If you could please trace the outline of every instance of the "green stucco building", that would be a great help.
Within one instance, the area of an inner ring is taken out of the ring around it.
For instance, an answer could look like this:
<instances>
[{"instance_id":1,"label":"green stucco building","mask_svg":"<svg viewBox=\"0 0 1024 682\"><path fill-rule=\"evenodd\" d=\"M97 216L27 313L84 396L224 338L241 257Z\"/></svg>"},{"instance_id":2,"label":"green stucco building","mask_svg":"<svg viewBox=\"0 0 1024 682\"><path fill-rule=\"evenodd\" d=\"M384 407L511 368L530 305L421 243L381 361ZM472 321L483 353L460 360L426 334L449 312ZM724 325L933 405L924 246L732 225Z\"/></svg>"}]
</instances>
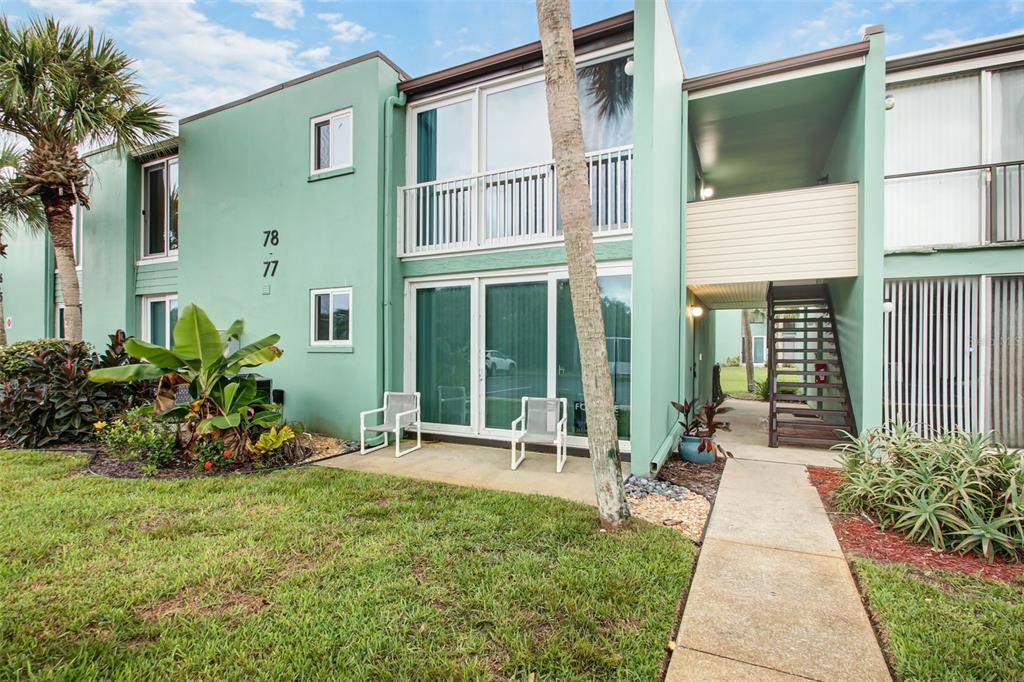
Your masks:
<instances>
[{"instance_id":1,"label":"green stucco building","mask_svg":"<svg viewBox=\"0 0 1024 682\"><path fill-rule=\"evenodd\" d=\"M1024 239L1021 222L1022 97L1024 42L1018 38L886 60L883 30L872 26L858 43L697 78L687 78L668 10L663 1L644 1L632 12L576 29L581 112L591 185L595 242L621 442L638 475L659 467L679 433L670 399L710 397L713 362L738 353L738 309L763 309L761 361L788 350L814 356L807 382L818 381L841 346L839 369L803 404L826 433L834 422L823 401L834 400L859 430L901 416L928 428L998 429L1006 440L1021 439ZM243 317L248 338L278 332L285 355L264 371L283 392L286 416L316 430L354 437L360 411L378 406L384 390L420 391L424 430L443 437L506 441L522 395L568 398L570 446L585 447L585 412L547 126L540 45L532 44L413 79L381 53L371 53L181 120L178 136L128 158L103 149L91 154L91 208L75 216L85 339L98 346L118 327L157 343L168 343L178 306L196 302L222 324ZM61 302L47 239L19 236L2 262L5 322L10 342L61 333ZM942 154L923 134L947 97L960 99L973 92L993 146ZM832 319L831 339L811 348L806 333L787 336L787 314L808 290L822 295Z\"/></svg>"}]
</instances>

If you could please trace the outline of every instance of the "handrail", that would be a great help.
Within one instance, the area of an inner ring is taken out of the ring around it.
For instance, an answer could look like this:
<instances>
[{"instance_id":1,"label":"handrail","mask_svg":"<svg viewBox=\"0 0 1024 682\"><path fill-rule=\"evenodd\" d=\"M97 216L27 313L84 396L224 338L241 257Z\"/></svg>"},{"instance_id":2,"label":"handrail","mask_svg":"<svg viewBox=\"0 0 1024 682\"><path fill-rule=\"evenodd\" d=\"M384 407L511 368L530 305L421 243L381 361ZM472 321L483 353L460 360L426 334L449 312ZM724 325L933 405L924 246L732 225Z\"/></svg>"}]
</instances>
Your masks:
<instances>
[{"instance_id":1,"label":"handrail","mask_svg":"<svg viewBox=\"0 0 1024 682\"><path fill-rule=\"evenodd\" d=\"M472 174L399 186L398 191L427 187L440 184L466 182L491 175L518 172L535 168L554 165L554 159L548 159L529 164L482 171ZM585 158L590 159L605 155L632 150L634 145L622 145L624 146L613 147L587 152Z\"/></svg>"},{"instance_id":2,"label":"handrail","mask_svg":"<svg viewBox=\"0 0 1024 682\"><path fill-rule=\"evenodd\" d=\"M423 182L398 188L398 252L401 257L418 255L439 254L485 248L500 248L561 240L563 236L558 213L558 183L553 160L541 163ZM587 153L586 158L594 232L605 234L619 234L629 232L632 212L632 179L633 145L626 145Z\"/></svg>"},{"instance_id":3,"label":"handrail","mask_svg":"<svg viewBox=\"0 0 1024 682\"><path fill-rule=\"evenodd\" d=\"M981 164L940 169L917 171L886 175L884 179L897 179L964 172L1018 166L1024 165L1024 160Z\"/></svg>"}]
</instances>

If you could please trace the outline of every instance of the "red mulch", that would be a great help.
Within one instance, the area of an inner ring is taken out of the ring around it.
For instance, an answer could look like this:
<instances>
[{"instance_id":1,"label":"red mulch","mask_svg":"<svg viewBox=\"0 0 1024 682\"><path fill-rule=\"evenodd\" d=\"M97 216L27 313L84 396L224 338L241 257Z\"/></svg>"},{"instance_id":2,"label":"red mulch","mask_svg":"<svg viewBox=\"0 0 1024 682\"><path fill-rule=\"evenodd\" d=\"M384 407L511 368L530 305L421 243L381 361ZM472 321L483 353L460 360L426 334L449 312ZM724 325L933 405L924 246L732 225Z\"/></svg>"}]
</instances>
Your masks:
<instances>
[{"instance_id":1,"label":"red mulch","mask_svg":"<svg viewBox=\"0 0 1024 682\"><path fill-rule=\"evenodd\" d=\"M965 554L937 551L929 545L914 543L900 533L889 530L882 530L878 525L860 516L837 513L831 499L831 494L841 481L838 470L816 467L808 467L811 483L816 487L828 512L838 539L845 553L883 561L906 563L923 567L1012 582L1024 580L1024 563L1011 563L998 556L991 565L984 557L973 553Z\"/></svg>"}]
</instances>

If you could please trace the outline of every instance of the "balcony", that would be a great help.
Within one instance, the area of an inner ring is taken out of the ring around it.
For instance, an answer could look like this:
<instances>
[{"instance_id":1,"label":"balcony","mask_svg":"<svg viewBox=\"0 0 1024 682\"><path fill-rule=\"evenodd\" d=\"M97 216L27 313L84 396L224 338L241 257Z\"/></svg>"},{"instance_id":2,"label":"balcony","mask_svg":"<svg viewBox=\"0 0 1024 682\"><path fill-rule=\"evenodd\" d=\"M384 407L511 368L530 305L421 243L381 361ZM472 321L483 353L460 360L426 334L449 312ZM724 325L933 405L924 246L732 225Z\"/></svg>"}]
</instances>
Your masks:
<instances>
[{"instance_id":1,"label":"balcony","mask_svg":"<svg viewBox=\"0 0 1024 682\"><path fill-rule=\"evenodd\" d=\"M686 225L686 273L688 286L711 307L755 307L764 303L768 282L857 276L858 270L859 183L840 183L687 203Z\"/></svg>"},{"instance_id":2,"label":"balcony","mask_svg":"<svg viewBox=\"0 0 1024 682\"><path fill-rule=\"evenodd\" d=\"M890 175L886 179L886 195L885 246L888 251L928 246L981 245L1024 241L1024 160Z\"/></svg>"},{"instance_id":3,"label":"balcony","mask_svg":"<svg viewBox=\"0 0 1024 682\"><path fill-rule=\"evenodd\" d=\"M398 191L398 252L400 257L447 254L487 249L556 244L563 240L562 226L558 214L558 191L553 162L401 187ZM607 149L587 154L592 211L592 222L595 236L628 235L631 229L633 149L631 145Z\"/></svg>"}]
</instances>

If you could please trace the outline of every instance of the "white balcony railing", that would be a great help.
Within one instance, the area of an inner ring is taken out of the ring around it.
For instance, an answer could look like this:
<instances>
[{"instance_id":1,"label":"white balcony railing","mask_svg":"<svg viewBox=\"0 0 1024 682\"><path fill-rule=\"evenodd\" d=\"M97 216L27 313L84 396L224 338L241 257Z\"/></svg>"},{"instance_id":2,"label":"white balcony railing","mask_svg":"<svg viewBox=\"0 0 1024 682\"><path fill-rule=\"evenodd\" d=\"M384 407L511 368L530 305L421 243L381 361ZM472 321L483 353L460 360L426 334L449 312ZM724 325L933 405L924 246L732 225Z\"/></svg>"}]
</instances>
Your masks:
<instances>
[{"instance_id":1,"label":"white balcony railing","mask_svg":"<svg viewBox=\"0 0 1024 682\"><path fill-rule=\"evenodd\" d=\"M398 247L400 256L447 253L477 249L495 248L560 241L563 237L557 208L558 194L553 161L543 164L477 174L460 178L429 182L398 188ZM631 223L632 167L633 151L631 145L587 154L594 232L602 235L629 232Z\"/></svg>"}]
</instances>

